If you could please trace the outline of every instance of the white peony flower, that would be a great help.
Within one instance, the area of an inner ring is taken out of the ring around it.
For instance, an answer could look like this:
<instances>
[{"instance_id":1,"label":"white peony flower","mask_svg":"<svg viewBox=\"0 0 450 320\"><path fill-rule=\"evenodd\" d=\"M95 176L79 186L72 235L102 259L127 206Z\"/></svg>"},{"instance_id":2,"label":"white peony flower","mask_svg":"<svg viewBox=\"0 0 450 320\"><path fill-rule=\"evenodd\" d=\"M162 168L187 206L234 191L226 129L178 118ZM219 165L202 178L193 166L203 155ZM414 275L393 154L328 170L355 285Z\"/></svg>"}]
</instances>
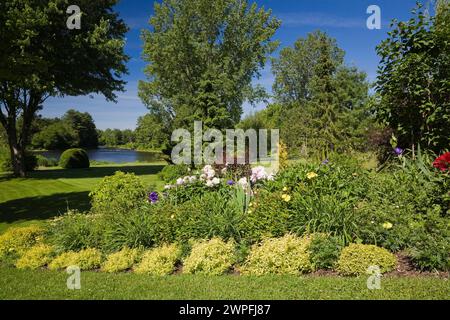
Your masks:
<instances>
[{"instance_id":1,"label":"white peony flower","mask_svg":"<svg viewBox=\"0 0 450 320\"><path fill-rule=\"evenodd\" d=\"M165 185L164 188L166 190L168 190L172 188L172 186L170 185Z\"/></svg>"},{"instance_id":2,"label":"white peony flower","mask_svg":"<svg viewBox=\"0 0 450 320\"><path fill-rule=\"evenodd\" d=\"M216 185L220 184L220 179L216 177L212 179L213 186L214 185Z\"/></svg>"},{"instance_id":3,"label":"white peony flower","mask_svg":"<svg viewBox=\"0 0 450 320\"><path fill-rule=\"evenodd\" d=\"M213 180L207 180L206 182L206 186L211 187L215 186L214 185L212 181Z\"/></svg>"},{"instance_id":4,"label":"white peony flower","mask_svg":"<svg viewBox=\"0 0 450 320\"><path fill-rule=\"evenodd\" d=\"M258 181L259 180L265 179L267 178L267 174L264 167L262 166L257 166L259 167L252 168L251 181L254 182Z\"/></svg>"},{"instance_id":5,"label":"white peony flower","mask_svg":"<svg viewBox=\"0 0 450 320\"><path fill-rule=\"evenodd\" d=\"M244 188L247 187L248 183L247 178L243 177L245 178L238 179L240 180L236 183L239 185Z\"/></svg>"},{"instance_id":6,"label":"white peony flower","mask_svg":"<svg viewBox=\"0 0 450 320\"><path fill-rule=\"evenodd\" d=\"M192 183L194 183L197 179L197 177L195 176L190 176L189 178L189 182Z\"/></svg>"},{"instance_id":7,"label":"white peony flower","mask_svg":"<svg viewBox=\"0 0 450 320\"><path fill-rule=\"evenodd\" d=\"M177 185L183 185L184 183L184 179L182 178L178 178L176 182Z\"/></svg>"}]
</instances>

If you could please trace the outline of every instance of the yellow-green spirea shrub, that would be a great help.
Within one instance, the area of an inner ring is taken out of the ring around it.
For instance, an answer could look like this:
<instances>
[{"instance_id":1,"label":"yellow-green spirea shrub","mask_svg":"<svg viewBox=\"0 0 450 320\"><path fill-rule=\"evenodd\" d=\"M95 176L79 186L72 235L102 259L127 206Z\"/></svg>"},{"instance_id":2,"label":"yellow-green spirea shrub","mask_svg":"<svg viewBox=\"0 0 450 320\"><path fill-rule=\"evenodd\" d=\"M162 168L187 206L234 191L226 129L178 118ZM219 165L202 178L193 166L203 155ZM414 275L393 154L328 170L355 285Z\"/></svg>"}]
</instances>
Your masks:
<instances>
[{"instance_id":1,"label":"yellow-green spirea shrub","mask_svg":"<svg viewBox=\"0 0 450 320\"><path fill-rule=\"evenodd\" d=\"M27 251L23 254L15 264L18 269L37 269L46 265L51 262L53 257L55 253L53 247L45 244L38 244Z\"/></svg>"},{"instance_id":2,"label":"yellow-green spirea shrub","mask_svg":"<svg viewBox=\"0 0 450 320\"><path fill-rule=\"evenodd\" d=\"M276 274L296 274L309 272L313 270L313 266L310 261L310 254L308 248L311 240L308 236L302 238L289 234L281 238L272 238L263 240L261 243L253 246L243 266L240 270L242 274L253 275Z\"/></svg>"},{"instance_id":3,"label":"yellow-green spirea shrub","mask_svg":"<svg viewBox=\"0 0 450 320\"><path fill-rule=\"evenodd\" d=\"M169 275L175 270L175 266L180 257L181 253L180 248L176 245L164 245L160 247L152 249L144 253L141 261L134 270L136 273L143 274L147 274L159 276Z\"/></svg>"},{"instance_id":4,"label":"yellow-green spirea shrub","mask_svg":"<svg viewBox=\"0 0 450 320\"><path fill-rule=\"evenodd\" d=\"M9 228L5 233L0 236L0 260L1 260L8 255L21 255L27 250L34 246L38 241L42 240L44 232L43 229L36 226L28 226L30 227Z\"/></svg>"},{"instance_id":5,"label":"yellow-green spirea shrub","mask_svg":"<svg viewBox=\"0 0 450 320\"><path fill-rule=\"evenodd\" d=\"M131 268L134 264L138 262L140 255L139 249L123 248L121 251L110 254L107 259L103 264L101 270L105 272L118 272L127 270Z\"/></svg>"},{"instance_id":6,"label":"yellow-green spirea shrub","mask_svg":"<svg viewBox=\"0 0 450 320\"><path fill-rule=\"evenodd\" d=\"M69 266L78 266L82 270L92 270L96 269L100 267L102 262L102 255L100 251L96 249L92 248L88 248L77 252L70 251L62 254L54 259L47 267L51 270L57 270L66 268Z\"/></svg>"},{"instance_id":7,"label":"yellow-green spirea shrub","mask_svg":"<svg viewBox=\"0 0 450 320\"><path fill-rule=\"evenodd\" d=\"M217 238L214 238L208 241L202 241L194 243L190 255L184 260L183 272L189 274L194 274L219 275L223 274L231 268L236 259L235 254L234 245L232 241L227 243L222 240Z\"/></svg>"},{"instance_id":8,"label":"yellow-green spirea shrub","mask_svg":"<svg viewBox=\"0 0 450 320\"><path fill-rule=\"evenodd\" d=\"M396 267L397 263L396 257L386 249L378 247L374 245L356 244L351 244L343 249L337 263L337 271L343 275L360 275L368 273L368 268L372 266L376 266L380 268L380 272L383 273L391 271Z\"/></svg>"},{"instance_id":9,"label":"yellow-green spirea shrub","mask_svg":"<svg viewBox=\"0 0 450 320\"><path fill-rule=\"evenodd\" d=\"M48 264L48 268L51 270L59 270L67 268L69 266L74 265L74 263L76 256L76 252L72 251L62 253L55 258Z\"/></svg>"}]
</instances>

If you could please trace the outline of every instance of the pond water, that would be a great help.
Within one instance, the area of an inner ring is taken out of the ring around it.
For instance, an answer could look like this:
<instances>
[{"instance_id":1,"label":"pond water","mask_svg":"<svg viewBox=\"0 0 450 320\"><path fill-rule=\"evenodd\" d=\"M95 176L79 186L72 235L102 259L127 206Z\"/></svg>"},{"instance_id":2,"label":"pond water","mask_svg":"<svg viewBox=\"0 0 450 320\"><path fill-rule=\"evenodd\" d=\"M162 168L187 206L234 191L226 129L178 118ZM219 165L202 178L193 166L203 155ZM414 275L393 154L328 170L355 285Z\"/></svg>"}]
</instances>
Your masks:
<instances>
[{"instance_id":1,"label":"pond water","mask_svg":"<svg viewBox=\"0 0 450 320\"><path fill-rule=\"evenodd\" d=\"M130 150L125 149L105 148L100 148L96 149L90 149L86 150L89 156L89 160L104 161L118 163L141 162L152 162L160 160L160 153L154 152L149 152ZM52 150L50 151L40 151L35 153L42 155L47 158L51 158L59 160L62 151L58 150Z\"/></svg>"}]
</instances>

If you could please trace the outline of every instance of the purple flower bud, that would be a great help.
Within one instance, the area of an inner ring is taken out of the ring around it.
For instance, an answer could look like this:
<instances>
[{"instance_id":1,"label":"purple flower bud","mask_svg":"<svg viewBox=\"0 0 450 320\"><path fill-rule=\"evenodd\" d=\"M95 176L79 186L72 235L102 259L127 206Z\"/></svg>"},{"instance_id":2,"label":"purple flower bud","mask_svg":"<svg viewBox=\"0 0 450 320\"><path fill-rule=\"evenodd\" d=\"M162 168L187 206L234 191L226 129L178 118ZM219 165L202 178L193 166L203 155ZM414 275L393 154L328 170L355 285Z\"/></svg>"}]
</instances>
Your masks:
<instances>
[{"instance_id":1,"label":"purple flower bud","mask_svg":"<svg viewBox=\"0 0 450 320\"><path fill-rule=\"evenodd\" d=\"M232 180L228 180L227 183L227 185L231 186L234 185L234 181Z\"/></svg>"},{"instance_id":2,"label":"purple flower bud","mask_svg":"<svg viewBox=\"0 0 450 320\"><path fill-rule=\"evenodd\" d=\"M157 192L151 192L148 197L148 198L151 203L156 203L158 200L159 199L158 194Z\"/></svg>"},{"instance_id":3,"label":"purple flower bud","mask_svg":"<svg viewBox=\"0 0 450 320\"><path fill-rule=\"evenodd\" d=\"M326 159L322 161L322 165L326 165L330 162L328 161L330 160Z\"/></svg>"},{"instance_id":4,"label":"purple flower bud","mask_svg":"<svg viewBox=\"0 0 450 320\"><path fill-rule=\"evenodd\" d=\"M398 156L402 155L404 151L402 148L398 147L397 146L394 150L394 153Z\"/></svg>"}]
</instances>

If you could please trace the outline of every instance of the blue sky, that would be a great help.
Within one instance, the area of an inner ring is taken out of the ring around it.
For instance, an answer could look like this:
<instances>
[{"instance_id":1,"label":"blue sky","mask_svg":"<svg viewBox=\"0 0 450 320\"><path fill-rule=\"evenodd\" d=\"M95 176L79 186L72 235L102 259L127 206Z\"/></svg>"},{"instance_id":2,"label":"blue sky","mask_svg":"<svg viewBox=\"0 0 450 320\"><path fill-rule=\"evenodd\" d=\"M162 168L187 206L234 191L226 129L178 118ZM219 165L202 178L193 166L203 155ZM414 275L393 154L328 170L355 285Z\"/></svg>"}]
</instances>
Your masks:
<instances>
[{"instance_id":1,"label":"blue sky","mask_svg":"<svg viewBox=\"0 0 450 320\"><path fill-rule=\"evenodd\" d=\"M282 21L282 25L274 37L281 42L280 48L291 45L300 37L305 37L308 33L318 29L325 31L337 40L340 47L346 51L346 62L359 68L367 73L369 80L375 80L379 59L375 52L375 47L386 37L391 19L407 20L410 16L410 11L415 5L416 0L279 0L256 0L259 6L272 9L274 15ZM122 0L117 6L117 10L130 28L127 37L126 52L131 58L128 64L129 75L125 76L127 83L125 92L118 92L118 103L107 102L102 96L51 98L44 103L44 110L40 113L46 117L59 117L68 109L73 108L77 110L89 112L93 117L98 128L103 129L109 128L130 129L135 128L137 118L145 114L147 110L140 100L137 94L138 81L146 78L143 72L146 63L141 59L142 44L140 37L140 30L148 27L147 21L153 13L153 0ZM369 30L366 26L366 21L369 16L366 12L368 5L377 5L381 8L382 26L381 30ZM253 81L261 84L270 92L274 80L269 64L261 73L261 78ZM243 109L246 114L265 107L261 104L255 108L246 104Z\"/></svg>"}]
</instances>

